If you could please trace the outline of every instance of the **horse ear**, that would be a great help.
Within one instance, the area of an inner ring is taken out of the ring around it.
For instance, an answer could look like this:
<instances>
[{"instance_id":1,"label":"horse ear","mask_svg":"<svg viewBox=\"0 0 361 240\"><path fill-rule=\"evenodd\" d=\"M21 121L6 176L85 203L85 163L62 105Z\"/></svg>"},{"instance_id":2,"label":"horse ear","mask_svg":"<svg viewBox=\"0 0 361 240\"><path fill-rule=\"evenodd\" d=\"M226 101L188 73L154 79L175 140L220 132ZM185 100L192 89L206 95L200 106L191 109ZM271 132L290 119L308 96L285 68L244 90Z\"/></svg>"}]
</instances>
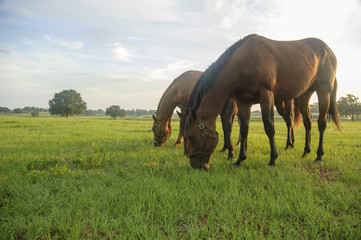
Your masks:
<instances>
[{"instance_id":1,"label":"horse ear","mask_svg":"<svg viewBox=\"0 0 361 240\"><path fill-rule=\"evenodd\" d=\"M197 113L195 110L191 109L190 110L190 111L192 119L196 120L198 118Z\"/></svg>"},{"instance_id":2,"label":"horse ear","mask_svg":"<svg viewBox=\"0 0 361 240\"><path fill-rule=\"evenodd\" d=\"M181 112L176 111L180 119L181 118L184 116L184 114L180 113Z\"/></svg>"},{"instance_id":3,"label":"horse ear","mask_svg":"<svg viewBox=\"0 0 361 240\"><path fill-rule=\"evenodd\" d=\"M157 119L155 115L153 113L152 117L155 122Z\"/></svg>"}]
</instances>

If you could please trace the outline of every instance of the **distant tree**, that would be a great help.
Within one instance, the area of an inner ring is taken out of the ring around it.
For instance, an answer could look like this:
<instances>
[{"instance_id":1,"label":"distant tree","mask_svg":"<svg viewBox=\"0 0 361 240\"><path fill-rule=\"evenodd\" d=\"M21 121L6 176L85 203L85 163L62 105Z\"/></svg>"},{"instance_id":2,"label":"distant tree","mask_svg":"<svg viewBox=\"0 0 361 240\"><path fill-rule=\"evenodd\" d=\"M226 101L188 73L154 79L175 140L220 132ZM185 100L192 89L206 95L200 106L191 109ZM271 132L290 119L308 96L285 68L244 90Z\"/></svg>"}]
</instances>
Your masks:
<instances>
[{"instance_id":1,"label":"distant tree","mask_svg":"<svg viewBox=\"0 0 361 240\"><path fill-rule=\"evenodd\" d=\"M148 113L148 115L155 115L156 114L156 110L149 110Z\"/></svg>"},{"instance_id":2,"label":"distant tree","mask_svg":"<svg viewBox=\"0 0 361 240\"><path fill-rule=\"evenodd\" d=\"M105 111L101 109L99 109L95 112L100 115L105 115Z\"/></svg>"},{"instance_id":3,"label":"distant tree","mask_svg":"<svg viewBox=\"0 0 361 240\"><path fill-rule=\"evenodd\" d=\"M126 113L127 115L131 115L131 116L135 115L135 110L133 109L131 110L127 110Z\"/></svg>"},{"instance_id":4,"label":"distant tree","mask_svg":"<svg viewBox=\"0 0 361 240\"><path fill-rule=\"evenodd\" d=\"M32 117L38 117L39 116L39 112L37 111L32 111L31 114Z\"/></svg>"},{"instance_id":5,"label":"distant tree","mask_svg":"<svg viewBox=\"0 0 361 240\"><path fill-rule=\"evenodd\" d=\"M15 108L14 110L13 108L13 113L18 114L24 113L23 109L19 108Z\"/></svg>"},{"instance_id":6,"label":"distant tree","mask_svg":"<svg viewBox=\"0 0 361 240\"><path fill-rule=\"evenodd\" d=\"M120 109L120 107L116 105L113 105L106 109L106 110L105 114L111 116L115 121L116 117L122 117L126 116L126 111L124 109Z\"/></svg>"},{"instance_id":7,"label":"distant tree","mask_svg":"<svg viewBox=\"0 0 361 240\"><path fill-rule=\"evenodd\" d=\"M351 94L347 94L346 97L340 97L340 98L337 103L340 115L343 116L350 116L352 121L354 121L354 117L356 114L357 118L361 113L361 103L359 102L358 101L359 98Z\"/></svg>"},{"instance_id":8,"label":"distant tree","mask_svg":"<svg viewBox=\"0 0 361 240\"><path fill-rule=\"evenodd\" d=\"M147 115L148 113L148 111L143 109L136 109L135 115L136 114L138 116Z\"/></svg>"},{"instance_id":9,"label":"distant tree","mask_svg":"<svg viewBox=\"0 0 361 240\"><path fill-rule=\"evenodd\" d=\"M96 116L96 111L92 110L86 110L83 112L83 116Z\"/></svg>"},{"instance_id":10,"label":"distant tree","mask_svg":"<svg viewBox=\"0 0 361 240\"><path fill-rule=\"evenodd\" d=\"M6 107L0 107L0 113L12 113L12 110Z\"/></svg>"},{"instance_id":11,"label":"distant tree","mask_svg":"<svg viewBox=\"0 0 361 240\"><path fill-rule=\"evenodd\" d=\"M55 93L53 99L49 101L49 111L51 115L59 115L67 117L76 114L80 114L85 110L87 109L87 104L82 99L80 93L79 93L72 89L68 90L63 90L63 91L59 93Z\"/></svg>"},{"instance_id":12,"label":"distant tree","mask_svg":"<svg viewBox=\"0 0 361 240\"><path fill-rule=\"evenodd\" d=\"M33 111L43 112L47 112L48 110L43 108L33 107L31 107L27 106L23 108L24 113L31 113Z\"/></svg>"}]
</instances>

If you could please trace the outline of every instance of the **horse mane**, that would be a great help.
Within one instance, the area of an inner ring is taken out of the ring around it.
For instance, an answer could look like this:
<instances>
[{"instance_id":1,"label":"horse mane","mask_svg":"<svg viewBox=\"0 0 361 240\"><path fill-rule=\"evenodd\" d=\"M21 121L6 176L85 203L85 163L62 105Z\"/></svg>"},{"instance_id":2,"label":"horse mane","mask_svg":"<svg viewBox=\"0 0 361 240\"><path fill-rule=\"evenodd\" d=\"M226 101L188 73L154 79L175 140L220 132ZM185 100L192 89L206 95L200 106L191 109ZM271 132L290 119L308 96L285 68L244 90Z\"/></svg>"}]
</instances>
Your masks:
<instances>
[{"instance_id":1,"label":"horse mane","mask_svg":"<svg viewBox=\"0 0 361 240\"><path fill-rule=\"evenodd\" d=\"M231 57L238 48L244 43L252 37L257 36L256 34L251 34L238 41L229 47L215 62L211 64L201 76L197 82L189 98L186 108L186 113L191 108L196 111L197 111L200 105L203 96L210 88L215 82L218 75L228 62Z\"/></svg>"}]
</instances>

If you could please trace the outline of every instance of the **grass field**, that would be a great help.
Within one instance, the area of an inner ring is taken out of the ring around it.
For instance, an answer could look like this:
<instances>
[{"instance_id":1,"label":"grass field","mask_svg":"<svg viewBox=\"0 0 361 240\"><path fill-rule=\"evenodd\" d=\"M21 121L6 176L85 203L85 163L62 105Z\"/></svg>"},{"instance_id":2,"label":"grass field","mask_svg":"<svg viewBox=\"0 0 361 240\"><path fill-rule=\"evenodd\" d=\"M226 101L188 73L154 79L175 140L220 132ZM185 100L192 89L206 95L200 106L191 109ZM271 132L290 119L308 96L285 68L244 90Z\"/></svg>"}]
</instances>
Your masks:
<instances>
[{"instance_id":1,"label":"grass field","mask_svg":"<svg viewBox=\"0 0 361 240\"><path fill-rule=\"evenodd\" d=\"M269 157L269 144L261 122L253 120L250 125L248 148L248 158L241 168L233 168L225 153L219 153L224 142L220 141L210 163L210 172L193 170L183 152L183 147L173 147L179 128L177 123L173 124L173 134L164 148L155 148L152 144L153 134L151 130L152 123L151 119L113 120L102 118L40 118L0 116L0 239L7 239L360 239L361 233L361 123L342 122L343 134L339 133L332 123L328 124L325 135L324 165L314 165L318 140L317 123L313 122L312 137L312 151L309 157L302 159L304 143L304 131L302 127L296 131L295 149L283 151L286 141L286 128L284 122L276 121L276 142L279 153L277 168L268 167ZM238 136L238 126L234 126L234 142ZM217 130L223 139L219 122Z\"/></svg>"}]
</instances>

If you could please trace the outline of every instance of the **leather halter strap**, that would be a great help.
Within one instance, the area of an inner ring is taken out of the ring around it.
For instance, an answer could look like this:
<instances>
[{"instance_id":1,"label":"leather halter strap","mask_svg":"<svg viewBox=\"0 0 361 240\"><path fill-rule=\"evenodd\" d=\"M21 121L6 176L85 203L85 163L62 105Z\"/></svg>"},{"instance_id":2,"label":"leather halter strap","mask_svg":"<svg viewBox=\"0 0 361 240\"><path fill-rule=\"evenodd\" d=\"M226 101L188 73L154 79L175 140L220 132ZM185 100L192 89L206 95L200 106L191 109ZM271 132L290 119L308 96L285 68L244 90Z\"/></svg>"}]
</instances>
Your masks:
<instances>
[{"instance_id":1,"label":"leather halter strap","mask_svg":"<svg viewBox=\"0 0 361 240\"><path fill-rule=\"evenodd\" d=\"M205 152L204 149L205 143L207 138L215 139L218 143L219 138L218 137L218 132L215 130L214 130L207 125L199 118L198 113L197 116L198 128L200 129L202 137L202 142L200 148L200 149L198 152L191 154L186 153L189 158L196 157L209 156L213 154L213 150L212 152Z\"/></svg>"}]
</instances>

